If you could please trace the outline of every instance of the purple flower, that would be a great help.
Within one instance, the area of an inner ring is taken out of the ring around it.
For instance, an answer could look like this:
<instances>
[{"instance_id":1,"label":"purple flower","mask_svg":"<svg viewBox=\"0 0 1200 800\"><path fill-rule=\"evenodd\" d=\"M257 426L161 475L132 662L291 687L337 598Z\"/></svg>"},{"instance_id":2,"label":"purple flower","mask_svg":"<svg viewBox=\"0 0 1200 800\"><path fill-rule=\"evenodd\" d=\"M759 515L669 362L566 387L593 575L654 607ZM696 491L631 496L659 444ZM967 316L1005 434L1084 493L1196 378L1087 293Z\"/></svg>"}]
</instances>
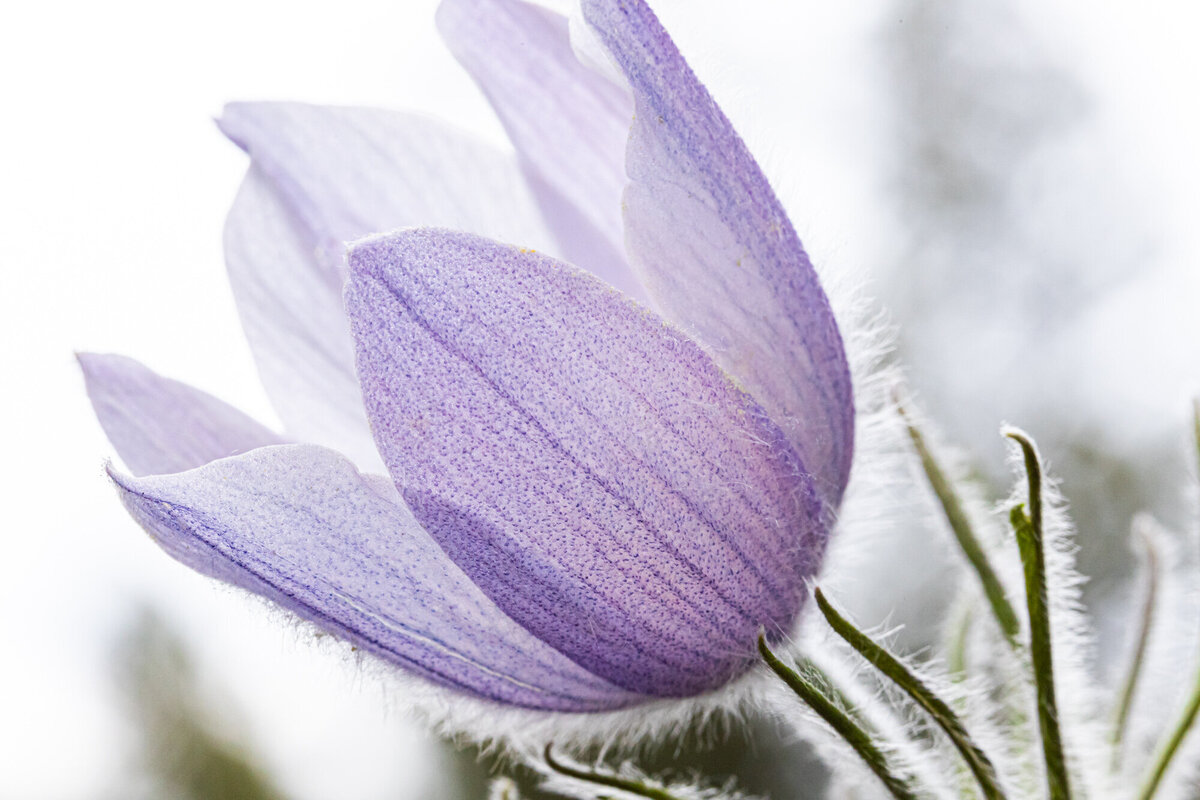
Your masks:
<instances>
[{"instance_id":1,"label":"purple flower","mask_svg":"<svg viewBox=\"0 0 1200 800\"><path fill-rule=\"evenodd\" d=\"M251 167L229 217L225 246L231 281L260 372L288 434L280 436L218 400L118 356L80 356L98 418L132 474L109 470L129 511L169 554L200 572L255 592L392 664L469 695L536 710L595 711L714 690L748 669L760 625L776 636L790 630L821 558L851 467L854 413L846 354L828 303L791 224L752 157L644 3L633 0L584 0L573 49L565 17L518 0L444 0L437 19L443 35L494 105L518 152L514 161L434 122L385 111L267 104L230 105L219 126L251 156ZM562 253L562 261L494 238ZM607 71L585 64L576 50L607 63Z\"/></svg>"}]
</instances>

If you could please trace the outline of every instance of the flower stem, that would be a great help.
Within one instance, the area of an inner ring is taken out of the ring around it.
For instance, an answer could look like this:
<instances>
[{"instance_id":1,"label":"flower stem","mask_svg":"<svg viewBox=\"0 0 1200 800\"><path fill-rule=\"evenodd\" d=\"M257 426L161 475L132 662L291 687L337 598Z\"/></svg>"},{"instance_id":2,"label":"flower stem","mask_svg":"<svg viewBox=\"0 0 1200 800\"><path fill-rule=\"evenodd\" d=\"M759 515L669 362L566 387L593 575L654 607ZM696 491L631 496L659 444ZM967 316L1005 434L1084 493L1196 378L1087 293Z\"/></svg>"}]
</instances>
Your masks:
<instances>
[{"instance_id":1,"label":"flower stem","mask_svg":"<svg viewBox=\"0 0 1200 800\"><path fill-rule=\"evenodd\" d=\"M1138 796L1139 800L1150 800L1154 796L1174 757L1200 712L1200 672L1198 672L1193 690L1188 700L1181 718L1165 741L1159 747L1153 759L1151 770Z\"/></svg>"},{"instance_id":2,"label":"flower stem","mask_svg":"<svg viewBox=\"0 0 1200 800\"><path fill-rule=\"evenodd\" d=\"M552 744L546 744L543 755L547 766L555 772L574 779L622 791L654 800L678 800L680 799L661 788L646 785L635 780L570 766L556 760L552 753Z\"/></svg>"},{"instance_id":3,"label":"flower stem","mask_svg":"<svg viewBox=\"0 0 1200 800\"><path fill-rule=\"evenodd\" d=\"M1145 585L1137 638L1114 715L1112 735L1113 769L1119 768L1122 754L1122 742L1126 730L1129 714L1137 687L1153 622L1156 604L1160 570L1159 557L1154 541L1145 526L1135 523L1134 530L1143 552Z\"/></svg>"},{"instance_id":4,"label":"flower stem","mask_svg":"<svg viewBox=\"0 0 1200 800\"><path fill-rule=\"evenodd\" d=\"M900 411L929 483L941 505L948 523L964 554L976 573L998 624L1009 642L1016 645L1020 631L1020 625L1017 614L1008 600L1003 586L989 560L986 551L975 534L973 527L952 482L947 476L930 449L920 429L901 406Z\"/></svg>"},{"instance_id":5,"label":"flower stem","mask_svg":"<svg viewBox=\"0 0 1200 800\"><path fill-rule=\"evenodd\" d=\"M1049 796L1050 800L1069 800L1071 792L1057 710L1051 640L1051 626L1046 578L1041 486L1042 479L1041 466L1036 449L1027 435L1011 429L1004 434L1018 443L1023 453L1028 482L1029 514L1020 503L1010 510L1010 520L1015 532L1024 569L1026 597L1030 629L1030 646L1036 690L1039 725L1043 747Z\"/></svg>"},{"instance_id":6,"label":"flower stem","mask_svg":"<svg viewBox=\"0 0 1200 800\"><path fill-rule=\"evenodd\" d=\"M1005 796L999 785L996 770L987 756L973 741L956 713L901 662L842 616L828 601L821 590L817 587L815 595L818 606L833 630L888 678L908 694L920 707L926 711L951 740L966 762L986 798L990 800L1002 800Z\"/></svg>"},{"instance_id":7,"label":"flower stem","mask_svg":"<svg viewBox=\"0 0 1200 800\"><path fill-rule=\"evenodd\" d=\"M768 646L764 635L760 633L758 640L758 649L763 659L776 675L804 702L826 722L848 744L879 779L897 800L917 800L917 796L909 785L908 781L894 773L886 757L867 732L844 710L819 687L816 682L784 664ZM806 665L811 671L816 669L811 665Z\"/></svg>"}]
</instances>

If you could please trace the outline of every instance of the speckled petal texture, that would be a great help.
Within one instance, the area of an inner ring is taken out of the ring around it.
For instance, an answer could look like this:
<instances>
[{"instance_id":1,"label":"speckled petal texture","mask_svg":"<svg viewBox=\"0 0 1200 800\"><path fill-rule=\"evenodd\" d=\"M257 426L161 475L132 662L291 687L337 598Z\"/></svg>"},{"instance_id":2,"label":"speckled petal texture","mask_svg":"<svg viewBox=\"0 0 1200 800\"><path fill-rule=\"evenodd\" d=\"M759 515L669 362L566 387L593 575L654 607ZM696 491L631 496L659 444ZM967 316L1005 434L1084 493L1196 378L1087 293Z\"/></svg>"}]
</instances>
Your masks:
<instances>
[{"instance_id":1,"label":"speckled petal texture","mask_svg":"<svg viewBox=\"0 0 1200 800\"><path fill-rule=\"evenodd\" d=\"M133 359L120 355L81 353L77 357L86 381L87 391L95 412L108 438L128 468L136 475L182 472L224 457L283 442L283 438L235 408L208 394L177 381L160 376Z\"/></svg>"},{"instance_id":2,"label":"speckled petal texture","mask_svg":"<svg viewBox=\"0 0 1200 800\"><path fill-rule=\"evenodd\" d=\"M389 482L361 475L350 462L330 450L310 445L268 447L177 475L133 478L112 472L127 508L167 552L191 568L260 595L373 654L444 685L507 704L550 710L599 710L631 704L640 699L588 673L514 623L452 563L403 506Z\"/></svg>"},{"instance_id":3,"label":"speckled petal texture","mask_svg":"<svg viewBox=\"0 0 1200 800\"><path fill-rule=\"evenodd\" d=\"M520 156L522 167L539 201L543 214L563 247L561 255L634 298L642 298L645 293L626 262L620 198L625 185L624 154L634 109L626 88L617 86L580 62L571 48L566 17L521 0L442 0L437 13L438 27L449 48L481 87L503 123ZM427 224L443 224L431 219Z\"/></svg>"},{"instance_id":4,"label":"speckled petal texture","mask_svg":"<svg viewBox=\"0 0 1200 800\"><path fill-rule=\"evenodd\" d=\"M538 254L457 232L423 229L367 239L352 248L347 298L368 414L382 456L414 514L459 566L513 619L590 671L632 691L661 696L686 695L717 687L748 667L760 624L775 632L787 628L803 601L803 582L819 564L826 534L821 507L804 466L775 423L688 338L581 270Z\"/></svg>"},{"instance_id":5,"label":"speckled petal texture","mask_svg":"<svg viewBox=\"0 0 1200 800\"><path fill-rule=\"evenodd\" d=\"M848 478L852 455L854 420L852 389L842 341L824 292L792 226L760 170L736 132L691 71L647 5L640 0L582 0L583 14L626 75L636 100L635 124L629 140L626 168L631 182L625 193L626 240L633 263L665 315L696 336L723 367L756 397L787 433L816 479L819 491L831 508L839 503Z\"/></svg>"}]
</instances>

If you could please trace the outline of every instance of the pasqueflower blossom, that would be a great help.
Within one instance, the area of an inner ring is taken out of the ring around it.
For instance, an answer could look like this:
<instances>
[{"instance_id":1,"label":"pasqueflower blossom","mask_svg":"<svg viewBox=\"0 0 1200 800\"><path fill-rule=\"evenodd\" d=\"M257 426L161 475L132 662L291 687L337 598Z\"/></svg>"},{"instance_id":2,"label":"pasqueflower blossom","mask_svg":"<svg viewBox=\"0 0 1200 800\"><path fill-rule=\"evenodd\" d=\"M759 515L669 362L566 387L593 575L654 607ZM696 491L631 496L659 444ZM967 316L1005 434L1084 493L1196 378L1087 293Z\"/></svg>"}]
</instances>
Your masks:
<instances>
[{"instance_id":1,"label":"pasqueflower blossom","mask_svg":"<svg viewBox=\"0 0 1200 800\"><path fill-rule=\"evenodd\" d=\"M760 627L775 637L790 631L819 565L850 470L855 420L850 377L840 332L802 244L755 161L643 1L585 0L572 18L521 0L444 0L437 18L442 35L491 100L515 147L515 159L428 120L386 111L279 104L235 104L226 109L219 126L252 160L225 229L228 270L249 342L286 434L276 433L222 402L118 356L80 356L94 408L129 472L108 470L131 514L171 556L203 573L258 594L381 659L454 691L511 706L558 711L601 711L716 690L748 669Z\"/></svg>"}]
</instances>

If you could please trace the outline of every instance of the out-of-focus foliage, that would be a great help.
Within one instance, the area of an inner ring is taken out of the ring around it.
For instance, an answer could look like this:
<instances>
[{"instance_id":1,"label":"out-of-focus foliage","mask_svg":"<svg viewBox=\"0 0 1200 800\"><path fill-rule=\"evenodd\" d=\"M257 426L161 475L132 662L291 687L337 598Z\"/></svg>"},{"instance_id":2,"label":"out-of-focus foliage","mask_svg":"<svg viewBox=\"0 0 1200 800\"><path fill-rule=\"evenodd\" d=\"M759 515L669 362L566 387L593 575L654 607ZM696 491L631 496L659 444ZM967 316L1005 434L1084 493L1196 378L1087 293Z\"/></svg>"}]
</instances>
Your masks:
<instances>
[{"instance_id":1,"label":"out-of-focus foliage","mask_svg":"<svg viewBox=\"0 0 1200 800\"><path fill-rule=\"evenodd\" d=\"M220 733L213 712L228 707L202 690L183 644L153 611L141 611L120 643L117 659L118 681L137 733L137 765L148 780L145 796L178 800L284 800L284 796L245 746L237 743L237 732L228 730L230 714L220 714Z\"/></svg>"},{"instance_id":2,"label":"out-of-focus foliage","mask_svg":"<svg viewBox=\"0 0 1200 800\"><path fill-rule=\"evenodd\" d=\"M136 751L129 785L112 794L118 798L138 797L177 800L287 800L287 796L247 740L246 732L237 726L237 712L219 690L200 681L186 645L153 610L141 608L118 645L115 661L116 679L135 733ZM476 750L444 743L435 763L426 767L435 780L423 780L429 788L423 800L476 800L486 796L489 774L501 768Z\"/></svg>"}]
</instances>

